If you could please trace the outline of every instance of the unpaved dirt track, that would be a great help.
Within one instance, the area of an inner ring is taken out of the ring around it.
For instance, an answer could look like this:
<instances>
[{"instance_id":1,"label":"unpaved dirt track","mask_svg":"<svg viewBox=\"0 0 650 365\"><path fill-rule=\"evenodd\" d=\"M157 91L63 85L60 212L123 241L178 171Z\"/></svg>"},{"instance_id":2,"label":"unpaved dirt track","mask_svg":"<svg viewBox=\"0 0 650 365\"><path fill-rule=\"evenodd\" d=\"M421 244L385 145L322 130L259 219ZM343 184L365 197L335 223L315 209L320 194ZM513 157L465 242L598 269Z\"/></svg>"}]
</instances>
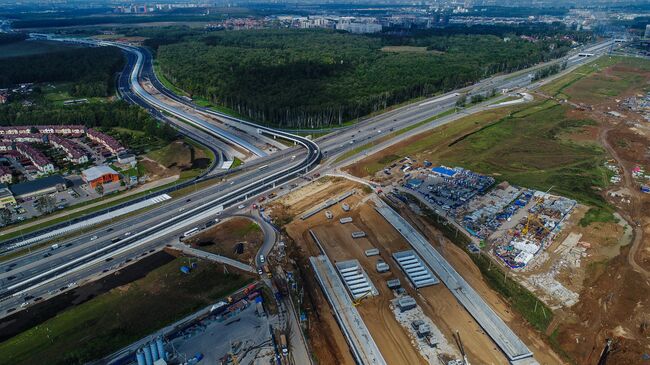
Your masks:
<instances>
[{"instance_id":1,"label":"unpaved dirt track","mask_svg":"<svg viewBox=\"0 0 650 365\"><path fill-rule=\"evenodd\" d=\"M611 145L608 139L608 133L615 128L622 128L624 122L620 122L614 127L606 127L602 129L599 138L600 142L607 151L623 169L623 186L627 188L630 194L630 208L626 210L619 210L618 212L628 223L633 229L633 236L632 245L627 256L628 262L634 270L643 275L646 279L650 279L650 272L637 263L636 256L644 241L643 239L644 233L641 223L643 219L642 204L642 196L631 174L631 168L619 155L617 151Z\"/></svg>"}]
</instances>

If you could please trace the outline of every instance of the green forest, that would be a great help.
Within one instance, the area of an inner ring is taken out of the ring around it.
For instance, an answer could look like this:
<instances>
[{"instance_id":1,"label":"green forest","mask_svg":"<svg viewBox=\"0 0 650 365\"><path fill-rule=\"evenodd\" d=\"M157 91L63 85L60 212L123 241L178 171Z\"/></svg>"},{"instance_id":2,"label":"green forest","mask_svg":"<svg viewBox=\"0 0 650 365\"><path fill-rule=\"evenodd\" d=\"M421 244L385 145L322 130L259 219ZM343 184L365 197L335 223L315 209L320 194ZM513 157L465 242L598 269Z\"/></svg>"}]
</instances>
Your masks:
<instances>
[{"instance_id":1,"label":"green forest","mask_svg":"<svg viewBox=\"0 0 650 365\"><path fill-rule=\"evenodd\" d=\"M114 74L122 69L124 62L124 56L119 49L112 47L100 47L96 48L64 48L60 51L50 53L20 57L4 58L0 64L0 88L7 87L20 83L41 82L74 82L71 95L89 97L110 95L114 89Z\"/></svg>"},{"instance_id":2,"label":"green forest","mask_svg":"<svg viewBox=\"0 0 650 365\"><path fill-rule=\"evenodd\" d=\"M64 47L60 50L35 56L6 58L0 64L0 88L28 82L35 83L32 93L24 95L16 94L11 96L10 102L0 106L0 125L73 124L82 124L88 127L97 127L105 129L117 127L146 132L146 135L166 141L173 140L177 135L177 131L165 123L159 123L143 109L123 101L111 102L93 102L86 104L66 106L47 100L41 87L42 83L72 83L69 94L78 97L111 96L115 90L115 74L124 66L124 56L120 50L114 47L76 48Z\"/></svg>"},{"instance_id":3,"label":"green forest","mask_svg":"<svg viewBox=\"0 0 650 365\"><path fill-rule=\"evenodd\" d=\"M565 55L570 48L571 41L559 33L542 35L535 41L520 39L515 32L509 37L486 34L476 34L468 28L467 35L458 30L444 36L438 31L403 34L358 35L324 30L282 30L224 31L192 36L178 32L171 42L158 39L150 45L157 49L157 58L164 76L194 96L204 97L216 104L225 106L260 123L287 128L319 128L337 125L414 98L428 96L468 85L495 73L513 71ZM419 52L392 51L394 47L404 45L419 47ZM381 49L386 46L393 46L390 52Z\"/></svg>"}]
</instances>

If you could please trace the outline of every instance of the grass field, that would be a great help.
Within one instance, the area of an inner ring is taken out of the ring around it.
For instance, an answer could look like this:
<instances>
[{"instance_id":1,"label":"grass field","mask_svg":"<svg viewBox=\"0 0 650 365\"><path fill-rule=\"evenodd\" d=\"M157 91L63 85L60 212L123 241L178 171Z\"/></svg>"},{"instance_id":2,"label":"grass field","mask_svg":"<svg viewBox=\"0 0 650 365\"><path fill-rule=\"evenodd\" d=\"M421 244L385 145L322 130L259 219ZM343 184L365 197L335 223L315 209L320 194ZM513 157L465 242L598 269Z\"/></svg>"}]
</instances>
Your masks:
<instances>
[{"instance_id":1,"label":"grass field","mask_svg":"<svg viewBox=\"0 0 650 365\"><path fill-rule=\"evenodd\" d=\"M232 166L229 168L232 169L237 168L243 164L243 161L236 157L234 157L233 160Z\"/></svg>"},{"instance_id":2,"label":"grass field","mask_svg":"<svg viewBox=\"0 0 650 365\"><path fill-rule=\"evenodd\" d=\"M396 145L396 148L391 148L370 156L354 166L352 171L356 176L373 175L384 168L388 164L403 157L421 153L425 153L441 148L444 142L449 142L489 123L494 120L501 118L507 115L511 109L501 108L499 109L494 109L481 113L468 116L436 128L429 132L422 133Z\"/></svg>"},{"instance_id":3,"label":"grass field","mask_svg":"<svg viewBox=\"0 0 650 365\"><path fill-rule=\"evenodd\" d=\"M404 156L413 156L447 165L464 167L481 173L492 174L499 179L515 184L545 191L549 189L554 193L570 197L597 208L606 209L606 204L594 188L607 186L607 172L602 166L606 157L604 150L594 143L574 143L563 137L594 122L587 120L574 120L567 117L566 113L569 107L552 101L545 101L523 106L492 110L469 116L403 142L395 148L363 160L352 172L359 175L376 173L392 162ZM593 212L594 217L604 218L603 212Z\"/></svg>"},{"instance_id":4,"label":"grass field","mask_svg":"<svg viewBox=\"0 0 650 365\"><path fill-rule=\"evenodd\" d=\"M526 107L499 119L474 132L452 142L450 146L429 156L434 160L455 166L460 166L485 173L498 174L499 178L518 185L545 191L551 188L554 193L578 199L584 203L595 206L602 206L604 202L592 187L603 187L607 185L607 174L603 166L605 151L596 144L577 144L558 138L558 135L594 123L588 120L572 120L565 115L569 107L550 101Z\"/></svg>"},{"instance_id":5,"label":"grass field","mask_svg":"<svg viewBox=\"0 0 650 365\"><path fill-rule=\"evenodd\" d=\"M642 59L622 57L602 57L597 60L581 67L570 73L542 87L541 91L553 96L578 102L593 103L604 101L605 99L618 96L624 91L633 88L642 89L647 86L648 71L650 73L650 63Z\"/></svg>"},{"instance_id":6,"label":"grass field","mask_svg":"<svg viewBox=\"0 0 650 365\"><path fill-rule=\"evenodd\" d=\"M23 41L2 45L0 47L0 59L24 56L29 56L53 52L68 49L75 47L71 45L66 45L59 42L33 41Z\"/></svg>"},{"instance_id":7,"label":"grass field","mask_svg":"<svg viewBox=\"0 0 650 365\"><path fill-rule=\"evenodd\" d=\"M188 275L182 274L179 269L186 261L179 258L149 273L146 277L124 286L112 290L78 306L72 308L41 324L11 339L0 344L0 364L42 364L46 358L48 364L80 364L106 355L201 308L247 284L251 279L232 273L225 275L221 267L204 262L200 262L197 268Z\"/></svg>"},{"instance_id":8,"label":"grass field","mask_svg":"<svg viewBox=\"0 0 650 365\"><path fill-rule=\"evenodd\" d=\"M58 83L50 86L44 86L42 89L43 95L42 95L45 100L52 102L56 105L64 105L64 101L79 99L83 99L80 97L70 95L70 89L73 85L69 83ZM89 103L106 102L108 98L104 97L88 97L87 99Z\"/></svg>"}]
</instances>

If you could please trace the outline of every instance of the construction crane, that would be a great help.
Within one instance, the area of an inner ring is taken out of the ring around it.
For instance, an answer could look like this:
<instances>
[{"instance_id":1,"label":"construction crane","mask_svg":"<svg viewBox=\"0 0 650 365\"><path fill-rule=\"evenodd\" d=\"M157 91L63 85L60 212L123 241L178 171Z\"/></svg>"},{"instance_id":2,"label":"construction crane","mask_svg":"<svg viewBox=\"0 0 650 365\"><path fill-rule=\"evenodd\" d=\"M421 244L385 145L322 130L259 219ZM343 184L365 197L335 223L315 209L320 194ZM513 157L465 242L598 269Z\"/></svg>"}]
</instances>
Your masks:
<instances>
[{"instance_id":1,"label":"construction crane","mask_svg":"<svg viewBox=\"0 0 650 365\"><path fill-rule=\"evenodd\" d=\"M522 230L522 235L526 235L528 233L529 229L530 221L532 220L536 222L545 230L550 233L551 233L551 229L550 231L545 225L537 216L533 214L529 214L527 218L527 222L525 227Z\"/></svg>"},{"instance_id":2,"label":"construction crane","mask_svg":"<svg viewBox=\"0 0 650 365\"><path fill-rule=\"evenodd\" d=\"M459 331L457 330L455 334L453 335L459 349L462 356L462 359L463 365L470 365L466 353L464 349L464 346L461 339Z\"/></svg>"},{"instance_id":3,"label":"construction crane","mask_svg":"<svg viewBox=\"0 0 650 365\"><path fill-rule=\"evenodd\" d=\"M353 301L353 304L355 307L361 304L361 302L369 296L371 295L371 291L366 291L362 296L358 298Z\"/></svg>"},{"instance_id":4,"label":"construction crane","mask_svg":"<svg viewBox=\"0 0 650 365\"><path fill-rule=\"evenodd\" d=\"M522 230L522 235L526 235L528 233L531 219L532 213L529 213L527 217L527 221L525 226ZM543 197L538 197L536 200L536 204L541 204L543 201ZM548 194L551 190L553 187L552 185L544 194ZM533 217L536 221L541 223L538 218L535 216ZM542 223L542 227L546 228Z\"/></svg>"}]
</instances>

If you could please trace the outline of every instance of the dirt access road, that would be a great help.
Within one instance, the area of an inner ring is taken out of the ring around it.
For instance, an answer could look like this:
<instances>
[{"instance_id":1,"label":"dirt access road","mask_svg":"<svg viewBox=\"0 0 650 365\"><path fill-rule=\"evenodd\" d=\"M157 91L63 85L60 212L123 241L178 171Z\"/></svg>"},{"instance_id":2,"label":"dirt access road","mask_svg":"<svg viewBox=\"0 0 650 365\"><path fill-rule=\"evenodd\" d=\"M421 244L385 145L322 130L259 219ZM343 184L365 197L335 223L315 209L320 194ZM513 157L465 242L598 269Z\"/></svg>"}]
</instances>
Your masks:
<instances>
[{"instance_id":1,"label":"dirt access road","mask_svg":"<svg viewBox=\"0 0 650 365\"><path fill-rule=\"evenodd\" d=\"M608 138L609 132L614 129L621 128L624 122L620 121L616 127L606 127L602 129L599 138L602 145L623 169L623 186L628 189L630 200L629 210L619 210L619 214L624 218L633 229L633 236L632 245L627 256L628 262L632 267L636 271L644 276L646 280L650 279L650 272L637 263L637 255L644 242L644 231L641 223L644 219L644 215L642 211L642 201L644 197L642 192L638 188L631 174L631 165L621 158L615 148L612 147Z\"/></svg>"},{"instance_id":2,"label":"dirt access road","mask_svg":"<svg viewBox=\"0 0 650 365\"><path fill-rule=\"evenodd\" d=\"M320 253L309 234L309 229L313 229L321 240L329 257L334 261L357 259L364 267L374 284L380 292L379 296L364 300L358 308L372 335L390 364L418 364L426 361L411 344L405 330L396 320L390 310L390 301L394 296L385 283L388 277L398 277L409 294L414 297L424 312L440 329L448 343L453 344L452 334L457 330L461 332L469 358L473 363L488 364L502 364L507 362L504 356L468 313L455 299L449 290L442 284L416 290L410 287L407 280L391 258L392 253L411 248L402 236L377 213L360 187L357 194L345 201L352 206L351 212L343 212L339 204L330 208L335 217L329 221L322 212L304 221L298 218L299 214L324 201L353 187L348 181L329 180L307 191L299 191L272 207L273 214L294 215L293 221L286 225L287 232L304 258ZM489 288L467 254L443 237L438 231L416 216L407 215L409 219L432 241L432 245L437 248L529 346L543 364L561 364L561 360L543 339L543 335L533 330L509 308L508 304ZM391 265L391 274L378 274L374 268L377 257L365 258L364 249L378 247L382 259ZM333 332L328 338L329 344L338 347L338 351L348 351L340 346L342 337L337 325L329 323L325 327ZM316 285L314 296L318 297L315 306L320 308L320 316L329 318L327 311L321 310L329 307L320 294L320 289ZM351 231L362 230L368 234L367 238L356 240L351 239ZM353 223L342 225L337 220L345 215L353 218ZM311 339L313 348L323 348L322 339Z\"/></svg>"}]
</instances>

